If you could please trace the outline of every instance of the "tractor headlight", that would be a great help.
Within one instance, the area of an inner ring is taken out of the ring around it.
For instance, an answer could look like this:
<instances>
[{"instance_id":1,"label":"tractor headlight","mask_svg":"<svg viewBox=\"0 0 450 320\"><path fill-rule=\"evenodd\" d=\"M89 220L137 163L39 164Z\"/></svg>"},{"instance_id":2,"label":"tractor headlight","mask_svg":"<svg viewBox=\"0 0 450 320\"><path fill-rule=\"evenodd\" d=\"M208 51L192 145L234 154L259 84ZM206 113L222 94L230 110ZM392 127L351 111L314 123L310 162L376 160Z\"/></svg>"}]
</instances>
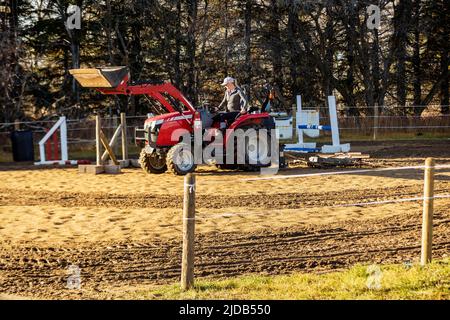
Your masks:
<instances>
[{"instance_id":1,"label":"tractor headlight","mask_svg":"<svg viewBox=\"0 0 450 320\"><path fill-rule=\"evenodd\" d=\"M144 130L147 131L148 131L149 127L150 129L152 125L153 122L154 124L154 121L150 122L146 122L144 125Z\"/></svg>"},{"instance_id":2,"label":"tractor headlight","mask_svg":"<svg viewBox=\"0 0 450 320\"><path fill-rule=\"evenodd\" d=\"M160 127L163 122L163 120L154 120L156 121L151 121L147 122L144 124L145 136L147 142L151 145L156 144L158 133Z\"/></svg>"},{"instance_id":3,"label":"tractor headlight","mask_svg":"<svg viewBox=\"0 0 450 320\"><path fill-rule=\"evenodd\" d=\"M154 121L146 122L144 125L144 130L148 131L149 132L154 132L157 126L163 123L163 121L161 120L158 120Z\"/></svg>"}]
</instances>

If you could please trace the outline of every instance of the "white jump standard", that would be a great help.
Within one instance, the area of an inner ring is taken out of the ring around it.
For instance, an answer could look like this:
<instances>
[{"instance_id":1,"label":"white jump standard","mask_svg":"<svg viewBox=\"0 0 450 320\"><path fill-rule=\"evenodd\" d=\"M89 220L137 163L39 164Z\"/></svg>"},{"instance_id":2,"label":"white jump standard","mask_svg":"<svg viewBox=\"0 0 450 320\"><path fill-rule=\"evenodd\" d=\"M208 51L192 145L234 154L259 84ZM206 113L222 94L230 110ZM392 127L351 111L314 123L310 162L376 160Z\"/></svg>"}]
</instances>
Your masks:
<instances>
[{"instance_id":1,"label":"white jump standard","mask_svg":"<svg viewBox=\"0 0 450 320\"><path fill-rule=\"evenodd\" d=\"M66 117L62 116L56 123L46 134L39 142L39 147L40 161L33 164L37 165L75 165L79 162L75 160L68 160L67 132ZM60 129L60 148L61 159L56 160L52 160L46 159L45 145L50 138L55 134L58 129Z\"/></svg>"},{"instance_id":2,"label":"white jump standard","mask_svg":"<svg viewBox=\"0 0 450 320\"><path fill-rule=\"evenodd\" d=\"M330 125L319 125L319 112L315 110L302 110L302 103L301 96L297 94L297 111L295 116L296 122L296 129L298 140L296 144L287 144L284 149L284 151L302 153L333 153L350 152L350 144L341 144L340 142L336 104L335 96L328 96L328 104L330 120ZM305 143L303 134L311 138L316 138L320 135L320 131L331 131L332 139L332 145L324 145L318 148L316 142Z\"/></svg>"}]
</instances>

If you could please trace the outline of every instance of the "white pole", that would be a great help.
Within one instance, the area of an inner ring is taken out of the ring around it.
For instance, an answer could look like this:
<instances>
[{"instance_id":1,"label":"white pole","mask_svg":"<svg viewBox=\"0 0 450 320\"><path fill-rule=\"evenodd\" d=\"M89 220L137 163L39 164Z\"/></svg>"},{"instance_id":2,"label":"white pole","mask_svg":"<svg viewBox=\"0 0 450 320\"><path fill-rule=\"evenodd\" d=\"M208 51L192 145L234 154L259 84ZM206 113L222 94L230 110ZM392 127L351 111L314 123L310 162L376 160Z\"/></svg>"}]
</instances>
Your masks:
<instances>
[{"instance_id":1,"label":"white pole","mask_svg":"<svg viewBox=\"0 0 450 320\"><path fill-rule=\"evenodd\" d=\"M337 114L336 105L336 101L335 96L328 96L328 101L329 111L330 121L332 136L332 145L335 147L339 147L340 145L339 131L338 124Z\"/></svg>"},{"instance_id":2,"label":"white pole","mask_svg":"<svg viewBox=\"0 0 450 320\"><path fill-rule=\"evenodd\" d=\"M46 161L45 152L44 144L43 143L39 143L40 158L40 162L44 162Z\"/></svg>"},{"instance_id":3,"label":"white pole","mask_svg":"<svg viewBox=\"0 0 450 320\"><path fill-rule=\"evenodd\" d=\"M46 134L39 142L40 161L33 164L40 165L53 164L57 163L63 165L68 164L68 154L67 131L67 125L65 116L61 116L57 122ZM60 130L61 158L60 160L53 160L47 161L45 154L45 144L56 131L59 127ZM77 164L77 161L70 161L70 164L74 165Z\"/></svg>"},{"instance_id":4,"label":"white pole","mask_svg":"<svg viewBox=\"0 0 450 320\"><path fill-rule=\"evenodd\" d=\"M62 120L60 127L60 131L61 149L61 159L62 161L66 161L68 160L68 156L67 137L67 130L66 119L64 116L59 118Z\"/></svg>"},{"instance_id":5,"label":"white pole","mask_svg":"<svg viewBox=\"0 0 450 320\"><path fill-rule=\"evenodd\" d=\"M298 142L297 143L302 145L304 143L303 136L303 130L298 128L299 125L303 124L302 121L302 102L301 95L297 95L296 98L297 105L296 122L296 129L298 140Z\"/></svg>"},{"instance_id":6,"label":"white pole","mask_svg":"<svg viewBox=\"0 0 450 320\"><path fill-rule=\"evenodd\" d=\"M39 142L40 159L40 163L42 163L46 161L45 152L45 144L47 141L55 132L62 124L64 122L65 124L65 117L60 117L60 118L55 124L44 136Z\"/></svg>"},{"instance_id":7,"label":"white pole","mask_svg":"<svg viewBox=\"0 0 450 320\"><path fill-rule=\"evenodd\" d=\"M40 141L39 144L43 144L52 136L62 123L63 122L62 118L66 119L64 117L61 117L55 124L46 134Z\"/></svg>"}]
</instances>

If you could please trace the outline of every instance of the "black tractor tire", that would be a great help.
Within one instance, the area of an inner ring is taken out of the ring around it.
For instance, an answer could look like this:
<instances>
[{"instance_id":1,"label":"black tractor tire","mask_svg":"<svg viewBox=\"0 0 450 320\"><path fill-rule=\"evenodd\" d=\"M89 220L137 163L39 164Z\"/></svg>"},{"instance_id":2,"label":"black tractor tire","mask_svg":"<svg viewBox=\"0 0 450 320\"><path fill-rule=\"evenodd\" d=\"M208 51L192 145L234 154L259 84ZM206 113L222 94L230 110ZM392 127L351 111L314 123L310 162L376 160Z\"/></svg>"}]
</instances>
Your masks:
<instances>
[{"instance_id":1,"label":"black tractor tire","mask_svg":"<svg viewBox=\"0 0 450 320\"><path fill-rule=\"evenodd\" d=\"M184 143L178 143L170 149L168 153L166 159L166 164L169 171L176 175L185 175L194 171L197 166L194 162L194 156L192 153L192 147L191 150L190 155L184 155L191 158L185 166L183 161L181 164L179 160L178 162L178 158L181 154L181 151L187 152L187 148L190 148Z\"/></svg>"},{"instance_id":2,"label":"black tractor tire","mask_svg":"<svg viewBox=\"0 0 450 320\"><path fill-rule=\"evenodd\" d=\"M140 154L139 161L141 167L146 173L151 174L149 173L156 174L161 174L167 171L166 159L155 153L151 154L146 153L143 149Z\"/></svg>"}]
</instances>

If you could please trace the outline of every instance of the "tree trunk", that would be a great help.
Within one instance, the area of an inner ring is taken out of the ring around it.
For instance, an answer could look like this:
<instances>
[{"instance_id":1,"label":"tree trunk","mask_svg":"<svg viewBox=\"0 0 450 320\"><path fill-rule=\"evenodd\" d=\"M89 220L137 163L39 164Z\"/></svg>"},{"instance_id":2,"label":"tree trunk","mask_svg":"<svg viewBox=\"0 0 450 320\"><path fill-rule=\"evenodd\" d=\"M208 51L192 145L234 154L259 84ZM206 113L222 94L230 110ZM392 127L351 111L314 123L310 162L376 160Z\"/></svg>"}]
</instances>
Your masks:
<instances>
[{"instance_id":1,"label":"tree trunk","mask_svg":"<svg viewBox=\"0 0 450 320\"><path fill-rule=\"evenodd\" d=\"M373 99L377 107L383 105L384 97L381 96L381 85L380 81L381 81L380 58L379 34L377 29L373 29L373 34L372 57L372 76L374 85L373 88Z\"/></svg>"},{"instance_id":2,"label":"tree trunk","mask_svg":"<svg viewBox=\"0 0 450 320\"><path fill-rule=\"evenodd\" d=\"M345 98L345 103L349 106L348 113L351 116L358 116L360 115L359 111L356 106L356 98L354 92L356 86L355 81L355 44L357 40L356 29L358 22L358 18L355 12L354 4L350 2L346 4L349 9L348 12L348 23L346 23L346 41L348 50L347 53L347 62L348 66L346 79L345 84L347 88L347 94Z\"/></svg>"},{"instance_id":3,"label":"tree trunk","mask_svg":"<svg viewBox=\"0 0 450 320\"><path fill-rule=\"evenodd\" d=\"M421 61L420 50L421 46L420 41L421 41L420 32L420 0L415 0L414 7L414 32L413 55L412 59L413 69L413 93L414 115L419 116L424 109L420 107L422 92L422 82Z\"/></svg>"},{"instance_id":4,"label":"tree trunk","mask_svg":"<svg viewBox=\"0 0 450 320\"><path fill-rule=\"evenodd\" d=\"M106 0L107 14L106 20L107 18L106 29L107 42L109 61L110 65L114 65L113 51L112 36L113 27L112 26L112 11L111 4L110 0Z\"/></svg>"},{"instance_id":5,"label":"tree trunk","mask_svg":"<svg viewBox=\"0 0 450 320\"><path fill-rule=\"evenodd\" d=\"M291 95L293 98L291 102L293 104L296 95L300 94L298 65L299 61L298 50L296 39L298 23L298 18L297 16L298 12L294 0L290 0L289 4L289 8L287 30L288 39L289 59L290 62L289 66L291 81Z\"/></svg>"},{"instance_id":6,"label":"tree trunk","mask_svg":"<svg viewBox=\"0 0 450 320\"><path fill-rule=\"evenodd\" d=\"M271 54L272 66L272 76L274 84L281 92L283 91L282 54L281 38L280 33L279 23L281 19L280 14L280 8L278 4L278 0L271 0L271 12L269 26L269 33Z\"/></svg>"},{"instance_id":7,"label":"tree trunk","mask_svg":"<svg viewBox=\"0 0 450 320\"><path fill-rule=\"evenodd\" d=\"M187 0L188 26L188 30L186 47L187 63L187 87L187 95L194 105L198 104L197 103L197 89L195 85L196 84L195 67L196 59L195 61L196 53L196 41L195 37L196 33L196 27L197 11L198 7L197 0Z\"/></svg>"},{"instance_id":8,"label":"tree trunk","mask_svg":"<svg viewBox=\"0 0 450 320\"><path fill-rule=\"evenodd\" d=\"M407 81L406 72L406 67L405 65L407 57L407 53L406 49L409 26L408 20L411 14L411 0L400 0L399 4L395 7L394 20L394 27L395 41L394 45L396 49L396 90L398 105L402 106L406 106L406 85ZM405 108L402 108L403 114L407 114Z\"/></svg>"},{"instance_id":9,"label":"tree trunk","mask_svg":"<svg viewBox=\"0 0 450 320\"><path fill-rule=\"evenodd\" d=\"M249 100L251 95L251 84L252 72L251 49L251 35L252 29L251 31L252 13L252 0L245 0L244 14L245 28L244 34L245 52L245 58L244 77L243 82L247 85L248 89L247 93Z\"/></svg>"},{"instance_id":10,"label":"tree trunk","mask_svg":"<svg viewBox=\"0 0 450 320\"><path fill-rule=\"evenodd\" d=\"M71 45L72 63L72 68L74 69L78 69L80 65L80 51L78 38L74 37L70 40L72 41ZM75 79L76 78L73 78L72 83L72 92L73 102L74 100L77 105L79 105L80 101L79 88L79 86Z\"/></svg>"},{"instance_id":11,"label":"tree trunk","mask_svg":"<svg viewBox=\"0 0 450 320\"><path fill-rule=\"evenodd\" d=\"M80 30L74 29L66 29L67 31L70 43L70 48L72 59L72 68L77 70L80 66L80 43L79 38L80 34ZM79 105L80 103L79 86L74 77L72 80L72 103ZM67 19L66 10L67 8L63 6L59 8L63 22L65 23ZM77 1L77 5L82 9L82 1Z\"/></svg>"},{"instance_id":12,"label":"tree trunk","mask_svg":"<svg viewBox=\"0 0 450 320\"><path fill-rule=\"evenodd\" d=\"M440 96L441 110L442 114L450 114L449 97L449 60L449 35L450 31L449 22L449 10L448 6L445 6L445 0L441 13L442 33L441 56L440 63L440 67L442 75L442 80L440 90Z\"/></svg>"},{"instance_id":13,"label":"tree trunk","mask_svg":"<svg viewBox=\"0 0 450 320\"><path fill-rule=\"evenodd\" d=\"M324 95L327 96L332 95L334 87L332 82L333 72L334 56L333 43L334 39L333 18L331 15L331 6L327 4L326 13L327 17L327 21L325 29L325 57L323 62L325 66L324 70L323 79L323 85Z\"/></svg>"},{"instance_id":14,"label":"tree trunk","mask_svg":"<svg viewBox=\"0 0 450 320\"><path fill-rule=\"evenodd\" d=\"M19 54L18 35L19 9L17 1L11 0L4 3L5 7L9 7L9 15L2 13L2 35L0 43L0 55L1 73L2 79L0 82L1 93L0 91L0 105L3 111L0 117L7 121L11 121L14 119L21 119L24 113L20 106L19 90L22 84L23 78L20 73Z\"/></svg>"},{"instance_id":15,"label":"tree trunk","mask_svg":"<svg viewBox=\"0 0 450 320\"><path fill-rule=\"evenodd\" d=\"M225 48L224 53L224 72L225 76L228 76L229 68L229 42L228 31L229 27L228 22L228 1L225 1L224 16L224 26L225 30L224 39Z\"/></svg>"},{"instance_id":16,"label":"tree trunk","mask_svg":"<svg viewBox=\"0 0 450 320\"><path fill-rule=\"evenodd\" d=\"M141 22L139 18L143 9L144 9L140 4L139 0L135 5L133 15L133 21L131 25L131 32L130 55L129 53L130 59L130 65L134 79L140 79L143 65L142 54L141 55L142 49L141 40L141 33L143 24Z\"/></svg>"},{"instance_id":17,"label":"tree trunk","mask_svg":"<svg viewBox=\"0 0 450 320\"><path fill-rule=\"evenodd\" d=\"M176 87L181 88L182 77L181 76L181 69L180 65L181 61L180 57L181 49L182 38L181 29L182 9L181 4L181 0L177 0L176 6L177 10L177 18L175 26L175 48L174 67L174 71L175 75L174 79Z\"/></svg>"}]
</instances>

